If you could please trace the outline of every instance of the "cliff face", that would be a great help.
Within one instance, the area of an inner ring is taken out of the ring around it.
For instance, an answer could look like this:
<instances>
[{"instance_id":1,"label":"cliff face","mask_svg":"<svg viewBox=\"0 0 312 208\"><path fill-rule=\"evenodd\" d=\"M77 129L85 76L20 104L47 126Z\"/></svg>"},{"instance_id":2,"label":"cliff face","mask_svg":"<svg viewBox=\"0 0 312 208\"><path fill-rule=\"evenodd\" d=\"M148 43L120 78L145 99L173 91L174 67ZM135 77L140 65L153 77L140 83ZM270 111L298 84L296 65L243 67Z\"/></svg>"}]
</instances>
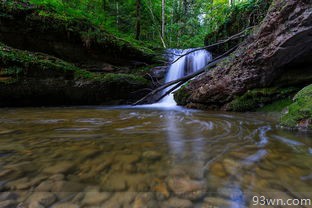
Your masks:
<instances>
[{"instance_id":1,"label":"cliff face","mask_svg":"<svg viewBox=\"0 0 312 208\"><path fill-rule=\"evenodd\" d=\"M21 0L8 0L1 3L0 8L0 107L7 106L33 106L74 105L113 104L122 104L131 103L145 95L144 89L151 87L150 82L143 77L139 67L153 62L153 54L150 50L136 46L124 40L115 37L104 30L94 25L86 19L80 19L69 14L60 14L50 8L36 6ZM88 71L100 72L94 74Z\"/></svg>"},{"instance_id":2,"label":"cliff face","mask_svg":"<svg viewBox=\"0 0 312 208\"><path fill-rule=\"evenodd\" d=\"M225 39L238 33L249 27L257 25L263 20L272 1L273 0L251 0L244 2L247 6L242 7L238 5L231 6L231 13L229 17L225 21L222 25L220 25L218 29L207 34L204 41L205 45L211 45ZM227 50L235 46L239 43L243 41L243 38L238 40L232 41L228 43L210 48L209 51L215 54L223 54Z\"/></svg>"},{"instance_id":3,"label":"cliff face","mask_svg":"<svg viewBox=\"0 0 312 208\"><path fill-rule=\"evenodd\" d=\"M123 104L135 101L144 95L142 89L150 87L149 81L139 76L124 74L113 74L109 73L103 74L92 73L78 68L72 64L66 62L57 58L41 53L33 53L12 48L0 43L0 107L9 106L42 106L65 105L82 105L105 104Z\"/></svg>"},{"instance_id":4,"label":"cliff face","mask_svg":"<svg viewBox=\"0 0 312 208\"><path fill-rule=\"evenodd\" d=\"M39 7L20 0L8 0L0 5L0 41L15 48L37 52L41 52L49 54L70 62L86 65L100 65L104 63L120 66L132 66L144 62L150 63L153 57L151 51L145 48L136 46L122 39L116 37L93 24L86 19L80 19L76 17L60 15L52 8Z\"/></svg>"},{"instance_id":5,"label":"cliff face","mask_svg":"<svg viewBox=\"0 0 312 208\"><path fill-rule=\"evenodd\" d=\"M312 72L311 68L312 60L312 4L311 0L274 0L263 22L254 30L252 35L225 61L212 70L198 77L187 85L177 92L175 97L178 103L190 107L212 109L234 110L241 109L241 111L251 110L273 101L272 99L260 99L256 105L252 105L242 109L237 107L237 99L242 98L246 94L253 90L266 89L284 89L290 87L302 87L312 82ZM264 96L280 98L278 94L273 96L269 93L264 93ZM289 93L294 93L290 89Z\"/></svg>"}]
</instances>

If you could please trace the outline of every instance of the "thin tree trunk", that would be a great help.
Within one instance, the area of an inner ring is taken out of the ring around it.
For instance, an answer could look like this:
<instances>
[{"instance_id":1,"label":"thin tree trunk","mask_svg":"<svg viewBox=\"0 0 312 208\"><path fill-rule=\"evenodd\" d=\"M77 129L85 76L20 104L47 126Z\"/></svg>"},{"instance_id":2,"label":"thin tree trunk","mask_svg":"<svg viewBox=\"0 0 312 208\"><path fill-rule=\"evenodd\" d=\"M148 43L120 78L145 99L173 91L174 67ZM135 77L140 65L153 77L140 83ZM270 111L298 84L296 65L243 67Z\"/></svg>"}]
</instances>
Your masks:
<instances>
[{"instance_id":1,"label":"thin tree trunk","mask_svg":"<svg viewBox=\"0 0 312 208\"><path fill-rule=\"evenodd\" d=\"M117 1L116 3L116 20L117 30L119 27L119 5Z\"/></svg>"},{"instance_id":2,"label":"thin tree trunk","mask_svg":"<svg viewBox=\"0 0 312 208\"><path fill-rule=\"evenodd\" d=\"M138 40L140 39L141 29L141 0L136 0L136 19L137 17L136 24L136 39Z\"/></svg>"},{"instance_id":3,"label":"thin tree trunk","mask_svg":"<svg viewBox=\"0 0 312 208\"><path fill-rule=\"evenodd\" d=\"M106 11L107 7L107 5L106 0L102 0L102 6L104 11Z\"/></svg>"},{"instance_id":4,"label":"thin tree trunk","mask_svg":"<svg viewBox=\"0 0 312 208\"><path fill-rule=\"evenodd\" d=\"M151 14L153 22L154 22L155 25L156 23L156 21L152 8L149 6L150 5L153 5L152 4L151 0L150 2L149 0L149 4L147 6ZM162 43L164 48L166 48L166 45L161 33L161 30L160 32L158 28L157 32L158 31L160 38L160 39Z\"/></svg>"},{"instance_id":5,"label":"thin tree trunk","mask_svg":"<svg viewBox=\"0 0 312 208\"><path fill-rule=\"evenodd\" d=\"M161 33L162 39L165 39L165 8L166 4L165 0L162 0L162 20Z\"/></svg>"}]
</instances>

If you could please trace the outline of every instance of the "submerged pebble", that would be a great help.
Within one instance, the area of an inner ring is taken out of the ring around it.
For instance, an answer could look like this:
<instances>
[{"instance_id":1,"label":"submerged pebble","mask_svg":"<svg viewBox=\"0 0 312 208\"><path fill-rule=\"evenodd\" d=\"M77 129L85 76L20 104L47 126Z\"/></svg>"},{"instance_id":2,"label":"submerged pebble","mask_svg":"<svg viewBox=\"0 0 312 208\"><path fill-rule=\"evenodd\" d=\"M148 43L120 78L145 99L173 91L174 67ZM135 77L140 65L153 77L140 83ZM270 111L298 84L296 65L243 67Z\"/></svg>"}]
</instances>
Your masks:
<instances>
[{"instance_id":1,"label":"submerged pebble","mask_svg":"<svg viewBox=\"0 0 312 208\"><path fill-rule=\"evenodd\" d=\"M51 174L56 174L65 173L67 172L75 166L70 162L61 162L59 163L58 163L54 165L48 167L43 170L44 173Z\"/></svg>"},{"instance_id":2,"label":"submerged pebble","mask_svg":"<svg viewBox=\"0 0 312 208\"><path fill-rule=\"evenodd\" d=\"M202 206L202 208L215 207L238 207L243 208L244 206L243 204L237 203L237 202L222 198L218 197L206 197Z\"/></svg>"},{"instance_id":3,"label":"submerged pebble","mask_svg":"<svg viewBox=\"0 0 312 208\"><path fill-rule=\"evenodd\" d=\"M197 200L203 197L206 193L206 184L202 181L192 180L188 178L182 178L172 177L168 179L168 184L170 188L174 193L177 196L185 199L196 200Z\"/></svg>"},{"instance_id":4,"label":"submerged pebble","mask_svg":"<svg viewBox=\"0 0 312 208\"><path fill-rule=\"evenodd\" d=\"M161 159L162 155L160 152L152 151L147 151L143 153L143 158L148 160L152 160L152 161Z\"/></svg>"},{"instance_id":5,"label":"submerged pebble","mask_svg":"<svg viewBox=\"0 0 312 208\"><path fill-rule=\"evenodd\" d=\"M85 205L98 205L110 198L111 194L112 193L106 192L101 192L89 190L85 195L82 201L82 204Z\"/></svg>"},{"instance_id":6,"label":"submerged pebble","mask_svg":"<svg viewBox=\"0 0 312 208\"><path fill-rule=\"evenodd\" d=\"M79 206L79 205L67 202L65 203L61 203L53 205L51 208L79 208L82 206Z\"/></svg>"},{"instance_id":7,"label":"submerged pebble","mask_svg":"<svg viewBox=\"0 0 312 208\"><path fill-rule=\"evenodd\" d=\"M56 201L56 197L53 193L47 192L36 192L30 196L29 200L29 204L39 204L46 207L51 205Z\"/></svg>"},{"instance_id":8,"label":"submerged pebble","mask_svg":"<svg viewBox=\"0 0 312 208\"><path fill-rule=\"evenodd\" d=\"M19 204L14 200L3 200L5 201L0 201L0 207L3 208L12 208L17 206L15 205Z\"/></svg>"},{"instance_id":9,"label":"submerged pebble","mask_svg":"<svg viewBox=\"0 0 312 208\"><path fill-rule=\"evenodd\" d=\"M174 197L175 198L171 198L166 202L168 203L164 203L168 205L168 207L173 208L191 208L193 207L193 203L190 200L178 198Z\"/></svg>"}]
</instances>

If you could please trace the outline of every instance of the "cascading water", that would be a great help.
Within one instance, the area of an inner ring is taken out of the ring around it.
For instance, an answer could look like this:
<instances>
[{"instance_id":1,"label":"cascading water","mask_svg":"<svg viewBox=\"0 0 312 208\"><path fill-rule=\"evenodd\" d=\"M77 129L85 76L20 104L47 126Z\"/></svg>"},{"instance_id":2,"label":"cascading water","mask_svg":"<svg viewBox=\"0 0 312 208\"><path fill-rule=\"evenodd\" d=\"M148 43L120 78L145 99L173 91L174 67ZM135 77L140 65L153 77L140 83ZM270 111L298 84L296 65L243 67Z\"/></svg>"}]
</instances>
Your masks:
<instances>
[{"instance_id":1,"label":"cascading water","mask_svg":"<svg viewBox=\"0 0 312 208\"><path fill-rule=\"evenodd\" d=\"M201 50L193 52L187 55L182 57L179 60L177 60L182 54L183 55L195 49L169 49L167 54L173 54L171 57L170 61L172 62L176 60L177 61L170 66L168 73L167 73L165 82L168 83L168 82L176 80L185 76L189 74L191 74L201 69L212 59L212 54L205 50ZM177 105L173 97L173 94L171 93L160 101L158 104L159 104L166 107L176 106ZM166 88L163 93L167 92L170 88ZM171 88L174 87L173 85Z\"/></svg>"}]
</instances>

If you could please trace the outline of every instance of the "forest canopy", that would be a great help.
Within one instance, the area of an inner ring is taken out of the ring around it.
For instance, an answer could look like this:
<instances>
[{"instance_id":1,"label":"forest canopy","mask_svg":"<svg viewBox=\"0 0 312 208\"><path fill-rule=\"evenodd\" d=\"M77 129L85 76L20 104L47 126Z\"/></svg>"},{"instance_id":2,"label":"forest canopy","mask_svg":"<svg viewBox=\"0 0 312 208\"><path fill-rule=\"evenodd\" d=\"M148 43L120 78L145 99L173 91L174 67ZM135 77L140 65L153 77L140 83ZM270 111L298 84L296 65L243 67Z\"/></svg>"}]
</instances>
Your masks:
<instances>
[{"instance_id":1,"label":"forest canopy","mask_svg":"<svg viewBox=\"0 0 312 208\"><path fill-rule=\"evenodd\" d=\"M227 21L234 11L239 14L243 10L249 9L263 0L31 0L32 3L54 9L61 16L67 17L72 16L76 18L87 18L92 22L97 25L121 38L134 42L145 45L151 48L167 47L174 48L180 48L197 47L204 44L204 37L211 32L215 31Z\"/></svg>"}]
</instances>

